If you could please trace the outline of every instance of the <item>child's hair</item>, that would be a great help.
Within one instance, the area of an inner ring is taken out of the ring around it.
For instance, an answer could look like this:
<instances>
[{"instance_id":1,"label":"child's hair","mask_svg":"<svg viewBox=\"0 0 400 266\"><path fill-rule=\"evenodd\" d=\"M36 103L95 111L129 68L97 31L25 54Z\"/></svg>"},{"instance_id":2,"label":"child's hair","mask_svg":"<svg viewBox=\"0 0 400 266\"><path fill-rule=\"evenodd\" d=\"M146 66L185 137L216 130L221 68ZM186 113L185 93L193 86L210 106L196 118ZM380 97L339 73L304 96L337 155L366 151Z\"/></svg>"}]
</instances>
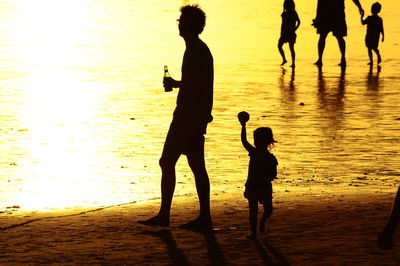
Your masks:
<instances>
[{"instance_id":1,"label":"child's hair","mask_svg":"<svg viewBox=\"0 0 400 266\"><path fill-rule=\"evenodd\" d=\"M381 4L378 2L374 2L376 3L372 4L371 9L372 13L374 14L378 14L381 10Z\"/></svg>"},{"instance_id":2,"label":"child's hair","mask_svg":"<svg viewBox=\"0 0 400 266\"><path fill-rule=\"evenodd\" d=\"M283 5L284 9L284 11L294 11L295 9L295 4L293 0L285 0Z\"/></svg>"},{"instance_id":3,"label":"child's hair","mask_svg":"<svg viewBox=\"0 0 400 266\"><path fill-rule=\"evenodd\" d=\"M254 138L254 143L256 147L260 148L267 147L267 148L274 144L276 142L273 136L273 133L271 128L269 127L260 127L256 129L253 134Z\"/></svg>"}]
</instances>

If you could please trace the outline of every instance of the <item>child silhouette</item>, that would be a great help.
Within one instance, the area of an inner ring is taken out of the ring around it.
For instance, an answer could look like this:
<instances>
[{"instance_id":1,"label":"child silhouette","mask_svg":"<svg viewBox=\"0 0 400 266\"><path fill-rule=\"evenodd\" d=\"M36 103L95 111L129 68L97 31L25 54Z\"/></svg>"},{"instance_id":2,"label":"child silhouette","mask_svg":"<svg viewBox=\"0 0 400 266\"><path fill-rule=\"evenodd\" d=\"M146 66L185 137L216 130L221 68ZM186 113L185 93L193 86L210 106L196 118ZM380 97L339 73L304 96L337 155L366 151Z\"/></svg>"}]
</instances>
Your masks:
<instances>
[{"instance_id":1,"label":"child silhouette","mask_svg":"<svg viewBox=\"0 0 400 266\"><path fill-rule=\"evenodd\" d=\"M282 19L281 30L281 34L280 38L278 42L278 48L283 60L281 64L282 65L286 64L287 62L283 48L283 44L288 43L290 50L292 59L292 63L291 67L295 67L295 54L294 45L296 41L296 35L295 31L297 30L300 25L300 20L297 13L295 9L295 4L293 0L285 0L283 5L284 9L283 13L281 15Z\"/></svg>"},{"instance_id":2,"label":"child silhouette","mask_svg":"<svg viewBox=\"0 0 400 266\"><path fill-rule=\"evenodd\" d=\"M241 140L244 147L249 153L250 158L248 176L245 187L244 197L248 200L249 206L249 218L251 233L247 238L256 239L257 233L257 227L258 203L260 202L263 206L264 212L260 220L259 231L264 232L265 230L265 221L271 216L273 208L272 203L272 185L271 181L275 179L277 174L277 168L278 162L275 156L269 151L275 142L271 128L267 127L263 127L257 128L254 132L254 147L247 141L246 132L246 123L249 119L249 115L245 112L239 112L238 117L242 127L241 134Z\"/></svg>"},{"instance_id":3,"label":"child silhouette","mask_svg":"<svg viewBox=\"0 0 400 266\"><path fill-rule=\"evenodd\" d=\"M377 55L377 64L381 63L381 58L380 53L378 47L379 42L380 34L382 34L382 43L384 40L384 35L383 22L382 18L377 15L381 10L381 4L377 2L371 6L371 11L372 15L367 17L364 21L362 13L361 20L362 25L367 25L367 31L365 39L365 42L368 49L368 53L370 61L369 61L368 65L373 65L373 58L372 49Z\"/></svg>"}]
</instances>

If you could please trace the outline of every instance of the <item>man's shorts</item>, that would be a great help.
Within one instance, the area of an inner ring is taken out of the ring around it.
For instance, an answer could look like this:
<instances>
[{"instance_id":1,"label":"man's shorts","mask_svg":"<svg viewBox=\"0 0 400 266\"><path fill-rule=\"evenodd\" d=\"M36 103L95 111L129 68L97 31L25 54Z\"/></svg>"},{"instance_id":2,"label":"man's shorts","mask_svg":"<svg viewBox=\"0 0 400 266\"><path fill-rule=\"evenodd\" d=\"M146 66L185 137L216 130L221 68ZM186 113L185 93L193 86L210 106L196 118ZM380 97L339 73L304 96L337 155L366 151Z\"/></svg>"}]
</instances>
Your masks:
<instances>
[{"instance_id":1,"label":"man's shorts","mask_svg":"<svg viewBox=\"0 0 400 266\"><path fill-rule=\"evenodd\" d=\"M186 126L176 122L177 121L173 120L170 126L164 145L164 149L163 153L171 151L181 154L187 154L192 151L199 151L204 150L204 144L205 140L204 135L204 130L200 130L198 131Z\"/></svg>"},{"instance_id":2,"label":"man's shorts","mask_svg":"<svg viewBox=\"0 0 400 266\"><path fill-rule=\"evenodd\" d=\"M337 37L342 37L347 36L347 27L345 17L342 18L328 19L320 21L318 23L317 33L320 34L327 34L332 31L333 35Z\"/></svg>"}]
</instances>

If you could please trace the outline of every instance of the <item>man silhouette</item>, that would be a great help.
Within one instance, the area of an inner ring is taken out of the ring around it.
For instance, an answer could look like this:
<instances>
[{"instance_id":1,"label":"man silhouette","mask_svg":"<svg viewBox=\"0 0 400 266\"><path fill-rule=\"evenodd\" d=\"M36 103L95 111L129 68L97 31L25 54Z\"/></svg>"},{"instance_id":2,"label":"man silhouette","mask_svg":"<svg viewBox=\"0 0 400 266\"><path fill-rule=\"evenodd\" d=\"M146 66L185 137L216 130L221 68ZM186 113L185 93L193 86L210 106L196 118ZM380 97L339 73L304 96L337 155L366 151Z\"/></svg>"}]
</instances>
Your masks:
<instances>
[{"instance_id":1,"label":"man silhouette","mask_svg":"<svg viewBox=\"0 0 400 266\"><path fill-rule=\"evenodd\" d=\"M345 51L346 53L346 44L344 38L347 34L347 27L345 17L345 7L344 0L318 0L316 17L313 21L313 26L317 28L317 32L320 36L318 43L318 52L319 58L314 64L318 66L322 66L322 58L325 46L326 37L331 30L337 40L341 55L341 60L339 65L343 67L346 65ZM363 15L364 11L359 1L360 0L352 0L358 8L361 15Z\"/></svg>"},{"instance_id":2,"label":"man silhouette","mask_svg":"<svg viewBox=\"0 0 400 266\"><path fill-rule=\"evenodd\" d=\"M151 226L169 226L170 210L176 181L175 170L176 163L182 153L186 155L191 169L194 175L200 206L200 212L197 218L190 222L181 226L183 228L198 231L209 231L213 228L210 211L210 189L209 178L206 170L204 156L204 136L208 124L213 118L211 114L213 101L213 58L207 46L198 36L203 30L205 25L205 13L196 5L187 5L180 8L181 15L178 20L180 36L184 39L186 46L182 66L182 77L180 82L169 77L163 79L164 87L170 87L179 88L176 107L160 160L160 165L162 170L161 191L161 206L158 214L154 217L138 223Z\"/></svg>"}]
</instances>

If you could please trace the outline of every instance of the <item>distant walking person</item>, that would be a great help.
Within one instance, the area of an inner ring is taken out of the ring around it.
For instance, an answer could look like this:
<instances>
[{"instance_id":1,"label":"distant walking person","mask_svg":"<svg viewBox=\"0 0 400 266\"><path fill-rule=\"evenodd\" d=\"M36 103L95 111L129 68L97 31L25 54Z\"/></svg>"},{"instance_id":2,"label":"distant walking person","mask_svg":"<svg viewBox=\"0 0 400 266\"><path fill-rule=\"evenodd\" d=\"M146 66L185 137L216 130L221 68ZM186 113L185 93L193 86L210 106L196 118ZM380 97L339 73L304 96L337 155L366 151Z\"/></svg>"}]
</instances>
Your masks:
<instances>
[{"instance_id":1,"label":"distant walking person","mask_svg":"<svg viewBox=\"0 0 400 266\"><path fill-rule=\"evenodd\" d=\"M383 230L382 231L378 236L378 244L381 249L385 250L392 249L393 247L393 237L400 219L400 187L399 187L394 200L392 209L389 217Z\"/></svg>"},{"instance_id":2,"label":"distant walking person","mask_svg":"<svg viewBox=\"0 0 400 266\"><path fill-rule=\"evenodd\" d=\"M248 176L245 187L244 197L248 200L249 208L249 218L251 233L247 238L256 239L257 234L258 212L258 203L263 204L264 212L260 220L259 228L260 232L265 232L265 222L271 215L273 210L272 201L272 181L277 177L277 168L278 162L275 156L269 151L275 142L271 128L267 127L263 127L257 128L254 132L254 147L247 141L246 132L246 123L249 119L249 116L247 112L239 112L238 117L242 127L241 132L241 140L244 147L249 153L250 159L248 172Z\"/></svg>"},{"instance_id":3,"label":"distant walking person","mask_svg":"<svg viewBox=\"0 0 400 266\"><path fill-rule=\"evenodd\" d=\"M298 15L295 9L295 4L293 0L285 0L283 6L284 10L281 15L282 19L281 30L281 35L278 42L278 48L283 60L281 64L282 65L286 64L287 62L283 48L282 48L285 43L289 43L290 50L292 59L292 63L291 67L295 67L295 54L294 45L296 41L296 31L300 25L300 20Z\"/></svg>"},{"instance_id":4,"label":"distant walking person","mask_svg":"<svg viewBox=\"0 0 400 266\"><path fill-rule=\"evenodd\" d=\"M372 15L367 17L364 21L362 14L361 21L362 25L367 25L367 31L365 39L365 42L368 49L368 53L370 61L369 61L368 65L373 65L373 58L372 49L376 53L377 57L377 63L380 64L381 62L381 56L378 48L380 35L382 34L382 43L384 40L384 35L383 22L382 18L377 15L381 10L381 4L377 2L372 5L371 10Z\"/></svg>"},{"instance_id":5,"label":"distant walking person","mask_svg":"<svg viewBox=\"0 0 400 266\"><path fill-rule=\"evenodd\" d=\"M181 15L178 20L179 34L185 40L186 48L183 58L181 82L169 77L163 79L164 86L170 88L179 88L177 103L166 139L160 162L162 172L161 187L161 205L158 214L152 218L138 223L151 226L169 226L170 218L170 210L176 182L175 169L176 162L182 154L186 155L190 167L194 175L200 206L200 215L194 220L180 227L197 231L212 231L212 221L210 211L210 187L208 174L206 170L204 155L204 144L207 125L213 118L211 114L213 102L213 58L208 46L197 36L203 31L205 24L205 14L198 5L187 5L180 8Z\"/></svg>"},{"instance_id":6,"label":"distant walking person","mask_svg":"<svg viewBox=\"0 0 400 266\"><path fill-rule=\"evenodd\" d=\"M341 55L341 60L339 65L343 67L346 66L346 59L345 55L346 49L346 44L344 38L347 34L347 27L345 17L345 7L344 0L318 0L316 17L313 21L313 26L317 28L317 33L320 34L318 45L318 59L314 64L320 67L323 65L322 61L323 53L325 48L326 38L329 32L333 33L337 40ZM361 15L363 15L364 11L359 1L360 0L352 0L358 8Z\"/></svg>"}]
</instances>

